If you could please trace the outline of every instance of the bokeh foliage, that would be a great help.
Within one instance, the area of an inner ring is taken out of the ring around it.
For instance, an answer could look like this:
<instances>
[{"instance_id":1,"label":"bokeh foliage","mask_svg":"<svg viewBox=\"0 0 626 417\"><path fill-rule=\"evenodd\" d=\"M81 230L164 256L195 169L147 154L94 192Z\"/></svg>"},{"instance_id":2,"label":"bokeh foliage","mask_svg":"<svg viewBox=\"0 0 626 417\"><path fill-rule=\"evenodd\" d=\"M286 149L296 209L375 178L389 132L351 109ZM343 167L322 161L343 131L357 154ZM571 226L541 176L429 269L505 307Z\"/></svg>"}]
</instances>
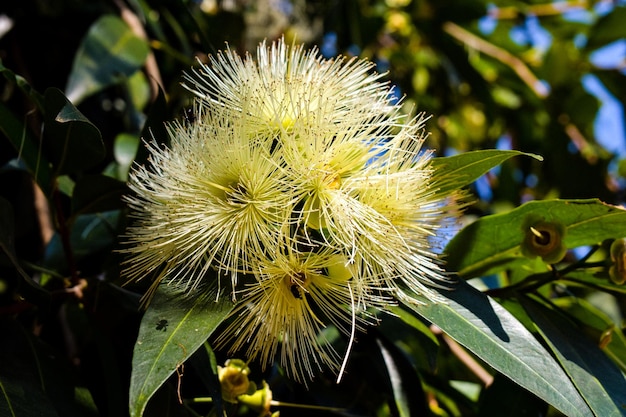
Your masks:
<instances>
[{"instance_id":1,"label":"bokeh foliage","mask_svg":"<svg viewBox=\"0 0 626 417\"><path fill-rule=\"evenodd\" d=\"M180 86L182 71L228 44L241 52L284 34L287 41L317 45L325 56L357 55L374 61L404 101L406 110L430 113L428 145L436 149L438 169L460 171L459 184L468 185L474 201L464 212L468 224L445 247L449 270L458 272L460 281L447 305L399 306L376 327L359 336L340 386L330 375L320 375L307 389L286 379L277 366L263 372L250 363L252 380L267 380L277 401L329 407L325 410L275 406L284 415L446 415L451 416L530 415L626 416L626 340L624 332L626 254L618 239L626 237L625 199L626 177L624 50L626 4L619 1L482 1L478 0L216 1L157 0L40 2L28 0L0 5L0 74L0 392L0 415L30 416L129 415L161 416L210 415L225 406L230 415L259 414L244 404L221 404L215 371L228 358L203 343L230 308L210 306L201 298L189 305L164 289L145 315L139 305L146 284L121 285L119 239L128 221L122 199L129 166L148 157L140 138L168 141L162 122L185 116L192 97ZM619 105L612 119L602 118L608 98ZM338 351L345 351L346 339L330 329ZM136 362L148 359L159 372L143 372ZM542 156L544 160L516 154L485 149L514 150ZM590 85L595 83L605 88L601 101ZM199 325L205 330L193 340L188 339ZM176 328L184 338L172 343ZM142 351L135 342L149 340Z\"/></svg>"}]
</instances>

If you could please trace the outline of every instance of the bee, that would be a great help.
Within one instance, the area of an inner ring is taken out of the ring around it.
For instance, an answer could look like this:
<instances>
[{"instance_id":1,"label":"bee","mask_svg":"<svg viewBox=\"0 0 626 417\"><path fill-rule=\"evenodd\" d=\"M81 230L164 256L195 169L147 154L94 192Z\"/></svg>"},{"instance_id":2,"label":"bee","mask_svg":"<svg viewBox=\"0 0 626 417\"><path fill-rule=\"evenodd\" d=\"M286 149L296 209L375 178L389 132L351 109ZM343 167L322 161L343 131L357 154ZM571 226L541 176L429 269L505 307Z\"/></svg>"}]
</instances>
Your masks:
<instances>
[{"instance_id":1,"label":"bee","mask_svg":"<svg viewBox=\"0 0 626 417\"><path fill-rule=\"evenodd\" d=\"M294 298L298 299L302 299L302 296L300 287L296 284L294 284L292 283L290 287L290 291Z\"/></svg>"}]
</instances>

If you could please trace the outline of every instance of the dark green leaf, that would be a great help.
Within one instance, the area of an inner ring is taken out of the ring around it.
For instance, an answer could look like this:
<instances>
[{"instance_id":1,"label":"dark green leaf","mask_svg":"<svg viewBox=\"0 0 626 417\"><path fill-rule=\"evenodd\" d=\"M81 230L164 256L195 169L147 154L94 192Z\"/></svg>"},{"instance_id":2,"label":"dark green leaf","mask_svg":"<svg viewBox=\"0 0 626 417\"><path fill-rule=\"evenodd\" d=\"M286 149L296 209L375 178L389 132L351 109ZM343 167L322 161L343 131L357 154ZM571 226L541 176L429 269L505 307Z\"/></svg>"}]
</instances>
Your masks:
<instances>
[{"instance_id":1,"label":"dark green leaf","mask_svg":"<svg viewBox=\"0 0 626 417\"><path fill-rule=\"evenodd\" d=\"M101 161L105 155L105 150L99 130L65 97L61 91L55 88L49 88L45 93L45 124L43 138L46 154L51 162L57 175L74 173L92 167Z\"/></svg>"},{"instance_id":2,"label":"dark green leaf","mask_svg":"<svg viewBox=\"0 0 626 417\"><path fill-rule=\"evenodd\" d=\"M12 145L18 152L18 158L24 162L29 172L41 188L45 195L50 195L51 187L51 172L49 163L38 145L38 141L27 126L16 118L14 114L0 100L0 130L8 139Z\"/></svg>"},{"instance_id":3,"label":"dark green leaf","mask_svg":"<svg viewBox=\"0 0 626 417\"><path fill-rule=\"evenodd\" d=\"M409 311L399 306L389 308L391 313L398 317L385 317L377 328L377 330L410 356L414 362L415 367L432 372L436 371L436 362L439 348L439 344L435 336L423 322L421 318L417 317Z\"/></svg>"},{"instance_id":4,"label":"dark green leaf","mask_svg":"<svg viewBox=\"0 0 626 417\"><path fill-rule=\"evenodd\" d=\"M626 38L626 27L624 23L626 20L626 7L615 7L611 12L606 15L601 17L592 27L589 34L586 45L586 50L592 50L606 45L612 42Z\"/></svg>"},{"instance_id":5,"label":"dark green leaf","mask_svg":"<svg viewBox=\"0 0 626 417\"><path fill-rule=\"evenodd\" d=\"M162 283L159 287L142 320L133 356L130 392L130 413L132 417L141 417L147 403L156 391L207 339L232 310L233 304L229 301L215 302L215 296L206 295L198 296L186 296L171 286Z\"/></svg>"},{"instance_id":6,"label":"dark green leaf","mask_svg":"<svg viewBox=\"0 0 626 417\"><path fill-rule=\"evenodd\" d=\"M495 375L493 383L484 390L480 398L480 408L477 414L479 416L496 416L519 417L542 416L546 415L547 407L546 403L533 394L501 375L502 374Z\"/></svg>"},{"instance_id":7,"label":"dark green leaf","mask_svg":"<svg viewBox=\"0 0 626 417\"><path fill-rule=\"evenodd\" d=\"M459 281L451 291L442 290L442 294L446 297L448 303L428 303L423 305L407 304L407 306L440 328L452 338L468 349L492 367L567 415L581 417L590 415L590 410L561 367L524 326L500 305L463 281Z\"/></svg>"},{"instance_id":8,"label":"dark green leaf","mask_svg":"<svg viewBox=\"0 0 626 417\"><path fill-rule=\"evenodd\" d=\"M28 294L32 302L35 299L43 304L49 302L49 293L45 290L26 273L20 264L15 251L15 219L12 206L8 201L0 196L0 253L4 253L12 265L18 273L27 287L21 289L22 295Z\"/></svg>"},{"instance_id":9,"label":"dark green leaf","mask_svg":"<svg viewBox=\"0 0 626 417\"><path fill-rule=\"evenodd\" d=\"M539 156L512 150L491 150L486 150L466 152L454 156L433 158L431 163L435 170L434 176L445 178L438 192L444 195L468 185L490 170L512 157L522 155L529 156L541 161L543 159Z\"/></svg>"},{"instance_id":10,"label":"dark green leaf","mask_svg":"<svg viewBox=\"0 0 626 417\"><path fill-rule=\"evenodd\" d=\"M117 240L121 227L122 218L119 210L92 214L81 215L74 218L71 225L70 240L70 245L73 251L74 259L77 263L82 263L81 268L83 272L94 267L89 259L97 255L108 256ZM66 255L59 235L55 234L45 249L44 264L47 268L58 271L66 270Z\"/></svg>"},{"instance_id":11,"label":"dark green leaf","mask_svg":"<svg viewBox=\"0 0 626 417\"><path fill-rule=\"evenodd\" d=\"M128 191L124 183L113 178L102 175L85 175L79 179L76 183L72 197L72 211L74 215L106 211L120 209L124 207L121 197Z\"/></svg>"},{"instance_id":12,"label":"dark green leaf","mask_svg":"<svg viewBox=\"0 0 626 417\"><path fill-rule=\"evenodd\" d=\"M143 66L149 51L146 41L136 36L126 24L119 17L112 15L105 15L93 24L83 41L76 55L69 78L66 93L68 97L76 105L86 97L126 78Z\"/></svg>"},{"instance_id":13,"label":"dark green leaf","mask_svg":"<svg viewBox=\"0 0 626 417\"><path fill-rule=\"evenodd\" d=\"M55 355L54 351L27 332L17 321L4 318L0 322L0 332L3 336L0 342L0 361L3 365L0 369L0 416L40 416L85 417L97 415L97 411L89 392L75 384L72 371L61 358ZM80 390L79 399L74 395Z\"/></svg>"},{"instance_id":14,"label":"dark green leaf","mask_svg":"<svg viewBox=\"0 0 626 417\"><path fill-rule=\"evenodd\" d=\"M626 379L620 371L598 347L580 334L581 330L559 313L529 298L521 298L522 304L535 323L538 330L542 335L573 382L597 417L612 416L626 416Z\"/></svg>"},{"instance_id":15,"label":"dark green leaf","mask_svg":"<svg viewBox=\"0 0 626 417\"><path fill-rule=\"evenodd\" d=\"M562 297L552 301L558 306L565 311L576 320L584 331L585 335L598 343L609 357L626 373L626 337L621 329L603 312L584 299L569 297Z\"/></svg>"},{"instance_id":16,"label":"dark green leaf","mask_svg":"<svg viewBox=\"0 0 626 417\"><path fill-rule=\"evenodd\" d=\"M510 267L512 262L519 261L516 267L522 267L519 263L524 261L520 246L524 240L525 232L523 228L530 215L546 222L553 222L564 226L566 230L562 244L567 248L572 248L599 243L606 239L626 236L626 210L619 207L608 205L595 200L556 200L532 201L506 213L486 216L465 227L451 240L445 249L448 269L456 272L465 279L493 273Z\"/></svg>"},{"instance_id":17,"label":"dark green leaf","mask_svg":"<svg viewBox=\"0 0 626 417\"><path fill-rule=\"evenodd\" d=\"M421 383L418 376L408 360L398 348L394 344L382 339L377 339L376 341L385 364L389 380L392 390L399 417L408 417L416 415L425 415L429 412L425 401L426 397L423 391Z\"/></svg>"},{"instance_id":18,"label":"dark green leaf","mask_svg":"<svg viewBox=\"0 0 626 417\"><path fill-rule=\"evenodd\" d=\"M24 94L30 98L37 106L40 110L43 109L43 96L37 91L27 82L25 78L15 73L9 69L4 66L0 60L0 71L9 82L15 85L22 90Z\"/></svg>"}]
</instances>

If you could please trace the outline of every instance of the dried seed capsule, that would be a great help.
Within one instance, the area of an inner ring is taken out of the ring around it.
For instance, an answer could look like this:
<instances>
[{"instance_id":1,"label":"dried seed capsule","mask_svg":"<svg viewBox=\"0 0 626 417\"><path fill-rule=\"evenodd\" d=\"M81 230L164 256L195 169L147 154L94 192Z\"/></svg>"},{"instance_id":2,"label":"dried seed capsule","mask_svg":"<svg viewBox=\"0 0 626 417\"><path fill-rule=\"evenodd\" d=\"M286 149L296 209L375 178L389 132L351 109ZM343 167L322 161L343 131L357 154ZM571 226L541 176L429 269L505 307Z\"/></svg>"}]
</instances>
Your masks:
<instances>
[{"instance_id":1,"label":"dried seed capsule","mask_svg":"<svg viewBox=\"0 0 626 417\"><path fill-rule=\"evenodd\" d=\"M521 247L523 255L532 259L537 256L541 257L544 262L551 264L560 262L564 257L567 250L563 245L563 238L565 234L565 226L559 223L540 220L536 221L526 222L524 227L525 237Z\"/></svg>"},{"instance_id":2,"label":"dried seed capsule","mask_svg":"<svg viewBox=\"0 0 626 417\"><path fill-rule=\"evenodd\" d=\"M612 244L610 250L611 259L613 263L609 270L609 275L612 282L618 285L623 285L626 281L626 238L622 238L620 239L616 239Z\"/></svg>"}]
</instances>

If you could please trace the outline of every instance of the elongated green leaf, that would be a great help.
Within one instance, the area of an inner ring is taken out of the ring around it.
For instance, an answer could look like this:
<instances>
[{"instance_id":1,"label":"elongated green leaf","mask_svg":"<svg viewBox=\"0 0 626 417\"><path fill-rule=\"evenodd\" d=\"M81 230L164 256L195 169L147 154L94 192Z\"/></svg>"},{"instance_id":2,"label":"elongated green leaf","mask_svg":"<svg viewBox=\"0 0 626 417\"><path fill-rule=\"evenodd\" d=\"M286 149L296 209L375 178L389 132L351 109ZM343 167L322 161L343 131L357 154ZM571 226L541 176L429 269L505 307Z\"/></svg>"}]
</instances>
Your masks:
<instances>
[{"instance_id":1,"label":"elongated green leaf","mask_svg":"<svg viewBox=\"0 0 626 417\"><path fill-rule=\"evenodd\" d=\"M384 361L395 402L400 417L408 417L416 415L424 415L428 414L428 408L425 401L426 397L422 389L421 383L418 376L414 371L410 363L402 353L395 345L386 340L377 338L376 342Z\"/></svg>"},{"instance_id":2,"label":"elongated green leaf","mask_svg":"<svg viewBox=\"0 0 626 417\"><path fill-rule=\"evenodd\" d=\"M93 166L100 162L105 157L105 150L99 130L65 97L61 91L55 88L48 88L45 93L45 127L43 137L44 146L49 160L53 165L57 175L74 173Z\"/></svg>"},{"instance_id":3,"label":"elongated green leaf","mask_svg":"<svg viewBox=\"0 0 626 417\"><path fill-rule=\"evenodd\" d=\"M538 330L544 338L569 376L596 416L600 417L611 416L626 416L626 380L621 372L597 346L581 335L581 329L553 310L525 296L520 301L533 320Z\"/></svg>"},{"instance_id":4,"label":"elongated green leaf","mask_svg":"<svg viewBox=\"0 0 626 417\"><path fill-rule=\"evenodd\" d=\"M607 314L600 310L584 299L569 297L561 297L552 301L558 306L567 312L570 316L575 318L584 330L586 334L601 345L603 350L616 364L624 372L626 372L626 337L621 329L617 327L611 318Z\"/></svg>"},{"instance_id":5,"label":"elongated green leaf","mask_svg":"<svg viewBox=\"0 0 626 417\"><path fill-rule=\"evenodd\" d=\"M216 302L214 296L185 296L171 286L161 285L153 299L142 320L133 355L129 405L131 417L141 417L147 403L156 391L207 339L233 308L231 301Z\"/></svg>"},{"instance_id":6,"label":"elongated green leaf","mask_svg":"<svg viewBox=\"0 0 626 417\"><path fill-rule=\"evenodd\" d=\"M626 285L620 285L613 283L609 277L607 270L596 273L598 274L592 274L587 271L573 271L566 274L563 278L570 285L577 285L591 287L602 291L619 295L626 295Z\"/></svg>"},{"instance_id":7,"label":"elongated green leaf","mask_svg":"<svg viewBox=\"0 0 626 417\"><path fill-rule=\"evenodd\" d=\"M396 344L409 355L414 362L412 365L419 369L424 369L433 373L436 369L436 363L439 352L439 343L437 339L421 319L417 317L411 312L399 306L389 307L389 311L397 317L397 319L387 320L383 320L376 330L392 342Z\"/></svg>"},{"instance_id":8,"label":"elongated green leaf","mask_svg":"<svg viewBox=\"0 0 626 417\"><path fill-rule=\"evenodd\" d=\"M595 199L588 200L559 200L531 201L507 213L486 216L465 227L451 240L445 249L448 269L456 272L464 278L469 278L493 273L509 267L511 262L524 260L520 246L524 240L525 232L523 228L528 218L538 218L546 222L558 223L566 229L562 243L567 248L572 248L599 243L606 239L626 236L626 210L618 207L605 204ZM518 263L517 267L524 266Z\"/></svg>"},{"instance_id":9,"label":"elongated green leaf","mask_svg":"<svg viewBox=\"0 0 626 417\"><path fill-rule=\"evenodd\" d=\"M486 296L463 281L459 281L452 290L443 292L447 299L447 304L438 303L421 305L407 304L408 307L440 328L452 338L468 349L496 370L544 400L568 416L590 416L590 410L561 367L524 326L501 306L491 298Z\"/></svg>"},{"instance_id":10,"label":"elongated green leaf","mask_svg":"<svg viewBox=\"0 0 626 417\"><path fill-rule=\"evenodd\" d=\"M139 69L144 63L149 51L146 41L136 36L124 22L118 16L108 15L102 17L93 24L83 41L76 55L66 90L67 97L76 105L86 97L129 76Z\"/></svg>"},{"instance_id":11,"label":"elongated green leaf","mask_svg":"<svg viewBox=\"0 0 626 417\"><path fill-rule=\"evenodd\" d=\"M490 149L488 150L472 151L448 157L433 158L431 164L436 170L435 176L445 176L447 179L438 191L440 193L446 195L453 191L468 185L493 168L513 157L521 155L530 156L539 160L543 160L540 156L513 150L500 150Z\"/></svg>"}]
</instances>

